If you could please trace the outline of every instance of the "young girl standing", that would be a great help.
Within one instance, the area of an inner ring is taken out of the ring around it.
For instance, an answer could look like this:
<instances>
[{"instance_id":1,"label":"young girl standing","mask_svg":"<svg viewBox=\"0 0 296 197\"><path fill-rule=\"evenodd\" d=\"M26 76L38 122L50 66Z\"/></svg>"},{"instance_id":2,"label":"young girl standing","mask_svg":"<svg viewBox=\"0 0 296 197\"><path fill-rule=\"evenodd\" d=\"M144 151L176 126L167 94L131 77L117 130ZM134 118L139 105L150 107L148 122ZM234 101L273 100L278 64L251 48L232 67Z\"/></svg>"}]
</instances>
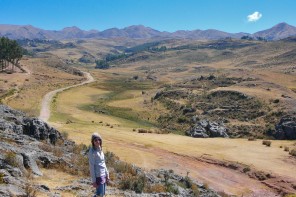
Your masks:
<instances>
[{"instance_id":1,"label":"young girl standing","mask_svg":"<svg viewBox=\"0 0 296 197\"><path fill-rule=\"evenodd\" d=\"M93 133L95 134L92 134L91 139L92 146L89 151L88 157L89 161L89 165L90 173L92 181L92 185L96 188L96 195L102 197L105 195L106 188L106 184L109 180L109 174L105 161L104 154L102 150L102 140L101 136L97 133Z\"/></svg>"}]
</instances>

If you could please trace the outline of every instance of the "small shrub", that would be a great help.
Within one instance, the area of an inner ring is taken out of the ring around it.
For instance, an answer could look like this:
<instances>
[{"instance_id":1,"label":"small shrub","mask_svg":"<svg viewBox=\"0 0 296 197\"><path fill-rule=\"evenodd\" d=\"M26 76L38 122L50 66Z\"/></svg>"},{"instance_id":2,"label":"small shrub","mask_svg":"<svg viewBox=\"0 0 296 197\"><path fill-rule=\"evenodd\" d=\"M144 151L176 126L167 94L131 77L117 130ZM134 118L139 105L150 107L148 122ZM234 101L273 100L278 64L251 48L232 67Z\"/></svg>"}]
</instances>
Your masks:
<instances>
[{"instance_id":1,"label":"small shrub","mask_svg":"<svg viewBox=\"0 0 296 197\"><path fill-rule=\"evenodd\" d=\"M46 152L53 152L53 147L45 143L40 143L38 146L40 149Z\"/></svg>"},{"instance_id":2,"label":"small shrub","mask_svg":"<svg viewBox=\"0 0 296 197\"><path fill-rule=\"evenodd\" d=\"M56 147L54 147L52 151L53 154L57 157L62 157L63 156L63 152L62 148Z\"/></svg>"},{"instance_id":3,"label":"small shrub","mask_svg":"<svg viewBox=\"0 0 296 197\"><path fill-rule=\"evenodd\" d=\"M208 183L204 183L203 185L204 189L209 190L209 186Z\"/></svg>"},{"instance_id":4,"label":"small shrub","mask_svg":"<svg viewBox=\"0 0 296 197\"><path fill-rule=\"evenodd\" d=\"M267 140L263 140L262 143L262 144L267 146L270 147L271 145L271 141Z\"/></svg>"},{"instance_id":5,"label":"small shrub","mask_svg":"<svg viewBox=\"0 0 296 197\"><path fill-rule=\"evenodd\" d=\"M28 183L26 183L24 190L25 188L25 192L27 197L37 197L37 191L33 186Z\"/></svg>"},{"instance_id":6,"label":"small shrub","mask_svg":"<svg viewBox=\"0 0 296 197\"><path fill-rule=\"evenodd\" d=\"M233 195L229 195L223 191L221 191L217 193L222 197L231 197Z\"/></svg>"},{"instance_id":7,"label":"small shrub","mask_svg":"<svg viewBox=\"0 0 296 197\"><path fill-rule=\"evenodd\" d=\"M4 184L5 183L4 178L5 175L2 173L0 173L0 184Z\"/></svg>"},{"instance_id":8,"label":"small shrub","mask_svg":"<svg viewBox=\"0 0 296 197\"><path fill-rule=\"evenodd\" d=\"M125 190L127 189L135 191L137 193L141 193L143 192L145 187L147 184L147 177L146 179L145 175L135 176L133 176L127 173L123 175L122 179L119 184L121 189Z\"/></svg>"},{"instance_id":9,"label":"small shrub","mask_svg":"<svg viewBox=\"0 0 296 197\"><path fill-rule=\"evenodd\" d=\"M125 190L131 189L132 187L133 181L132 176L126 174L122 176L122 179L119 184L119 188Z\"/></svg>"},{"instance_id":10,"label":"small shrub","mask_svg":"<svg viewBox=\"0 0 296 197\"><path fill-rule=\"evenodd\" d=\"M149 131L144 129L138 129L138 133L149 133Z\"/></svg>"},{"instance_id":11,"label":"small shrub","mask_svg":"<svg viewBox=\"0 0 296 197\"><path fill-rule=\"evenodd\" d=\"M48 167L54 169L61 171L72 174L73 175L83 176L88 177L89 175L89 168L88 159L86 156L79 154L73 154L71 157L70 163L73 164L70 166L63 162L53 164Z\"/></svg>"},{"instance_id":12,"label":"small shrub","mask_svg":"<svg viewBox=\"0 0 296 197\"><path fill-rule=\"evenodd\" d=\"M105 153L105 158L107 166L113 167L114 169L114 166L117 160L118 162L119 158L112 152L108 151Z\"/></svg>"},{"instance_id":13,"label":"small shrub","mask_svg":"<svg viewBox=\"0 0 296 197\"><path fill-rule=\"evenodd\" d=\"M161 193L166 191L165 187L163 187L165 186L160 184L156 184L154 185L153 185L150 187L148 192L153 193Z\"/></svg>"},{"instance_id":14,"label":"small shrub","mask_svg":"<svg viewBox=\"0 0 296 197\"><path fill-rule=\"evenodd\" d=\"M9 165L14 167L18 167L17 166L16 154L13 152L8 152L5 156L4 161Z\"/></svg>"},{"instance_id":15,"label":"small shrub","mask_svg":"<svg viewBox=\"0 0 296 197\"><path fill-rule=\"evenodd\" d=\"M61 133L61 134L64 139L68 139L69 135L69 133L65 131Z\"/></svg>"},{"instance_id":16,"label":"small shrub","mask_svg":"<svg viewBox=\"0 0 296 197\"><path fill-rule=\"evenodd\" d=\"M192 181L187 175L184 180L185 180L185 184L186 188L191 188L193 184L192 185Z\"/></svg>"},{"instance_id":17,"label":"small shrub","mask_svg":"<svg viewBox=\"0 0 296 197\"><path fill-rule=\"evenodd\" d=\"M248 140L249 141L255 141L257 140L253 137L249 137Z\"/></svg>"},{"instance_id":18,"label":"small shrub","mask_svg":"<svg viewBox=\"0 0 296 197\"><path fill-rule=\"evenodd\" d=\"M291 155L296 157L296 148L292 149L289 153Z\"/></svg>"},{"instance_id":19,"label":"small shrub","mask_svg":"<svg viewBox=\"0 0 296 197\"><path fill-rule=\"evenodd\" d=\"M179 123L183 123L187 122L187 118L183 116L179 117L178 116L177 122Z\"/></svg>"},{"instance_id":20,"label":"small shrub","mask_svg":"<svg viewBox=\"0 0 296 197\"><path fill-rule=\"evenodd\" d=\"M200 196L200 192L196 184L193 184L191 187L192 191L194 196L199 197Z\"/></svg>"},{"instance_id":21,"label":"small shrub","mask_svg":"<svg viewBox=\"0 0 296 197\"><path fill-rule=\"evenodd\" d=\"M284 151L288 152L289 151L289 147L285 146L284 149Z\"/></svg>"},{"instance_id":22,"label":"small shrub","mask_svg":"<svg viewBox=\"0 0 296 197\"><path fill-rule=\"evenodd\" d=\"M114 166L113 166L115 171L118 173L127 173L133 175L134 177L137 173L135 169L132 165L133 164L124 163L126 162L115 162Z\"/></svg>"},{"instance_id":23,"label":"small shrub","mask_svg":"<svg viewBox=\"0 0 296 197\"><path fill-rule=\"evenodd\" d=\"M81 154L82 151L86 151L87 150L87 146L84 144L78 144L80 145L75 145L73 149L73 152L76 154Z\"/></svg>"},{"instance_id":24,"label":"small shrub","mask_svg":"<svg viewBox=\"0 0 296 197\"><path fill-rule=\"evenodd\" d=\"M245 167L243 170L244 173L248 172L249 170L250 172L250 167Z\"/></svg>"},{"instance_id":25,"label":"small shrub","mask_svg":"<svg viewBox=\"0 0 296 197\"><path fill-rule=\"evenodd\" d=\"M168 172L166 171L164 175L164 179L166 191L167 192L175 194L179 194L179 192L178 188L174 187L174 185L170 182L169 181L169 177L170 177Z\"/></svg>"},{"instance_id":26,"label":"small shrub","mask_svg":"<svg viewBox=\"0 0 296 197\"><path fill-rule=\"evenodd\" d=\"M133 185L133 190L137 193L142 193L144 189L147 184L147 179L145 175L140 175L139 177L138 175Z\"/></svg>"},{"instance_id":27,"label":"small shrub","mask_svg":"<svg viewBox=\"0 0 296 197\"><path fill-rule=\"evenodd\" d=\"M275 103L279 103L279 99L276 99L272 102Z\"/></svg>"},{"instance_id":28,"label":"small shrub","mask_svg":"<svg viewBox=\"0 0 296 197\"><path fill-rule=\"evenodd\" d=\"M254 173L257 179L261 181L268 179L267 178L266 174L262 171L257 171Z\"/></svg>"}]
</instances>

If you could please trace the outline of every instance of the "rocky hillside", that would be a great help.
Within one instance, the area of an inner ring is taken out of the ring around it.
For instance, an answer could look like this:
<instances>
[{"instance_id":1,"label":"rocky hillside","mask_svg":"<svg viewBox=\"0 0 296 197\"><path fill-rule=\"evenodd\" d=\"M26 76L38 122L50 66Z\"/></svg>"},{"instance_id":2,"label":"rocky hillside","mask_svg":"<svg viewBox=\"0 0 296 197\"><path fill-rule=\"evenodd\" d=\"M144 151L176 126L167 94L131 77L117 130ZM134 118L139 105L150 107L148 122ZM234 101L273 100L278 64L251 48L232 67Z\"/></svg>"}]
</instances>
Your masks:
<instances>
[{"instance_id":1,"label":"rocky hillside","mask_svg":"<svg viewBox=\"0 0 296 197\"><path fill-rule=\"evenodd\" d=\"M88 162L86 156L88 148L84 145L77 145L73 142L66 139L67 135L63 134L37 118L31 117L27 117L23 112L17 111L5 105L0 105L0 153L0 195L4 197L19 196L37 196L40 194L44 194L48 196L63 196L63 192L69 192L76 196L91 196L93 191L88 173ZM200 184L190 179L189 176L183 177L176 174L171 170L154 170L147 172L135 166L121 161L112 152L106 152L107 165L110 172L111 182L109 187L107 193L112 195L131 196L221 196L210 189L205 185ZM76 175L77 179L73 181L70 185L53 188L47 185L34 183L34 178L43 176L42 169L48 168L59 170Z\"/></svg>"},{"instance_id":2,"label":"rocky hillside","mask_svg":"<svg viewBox=\"0 0 296 197\"><path fill-rule=\"evenodd\" d=\"M168 112L160 115L157 121L162 128L175 132L181 131L187 135L193 137L201 138L216 137L229 137L238 138L240 137L271 138L283 140L296 140L296 118L294 112L285 112L281 111L280 113L270 112L271 104L264 103L257 98L238 91L214 90L218 87L225 87L246 82L252 82L254 79L246 78L236 78L220 77L211 75L205 77L203 76L180 83L176 83L173 87L166 87L157 93L152 99L163 104L167 108ZM259 119L265 124L250 124L255 120ZM246 124L230 124L233 120Z\"/></svg>"}]
</instances>

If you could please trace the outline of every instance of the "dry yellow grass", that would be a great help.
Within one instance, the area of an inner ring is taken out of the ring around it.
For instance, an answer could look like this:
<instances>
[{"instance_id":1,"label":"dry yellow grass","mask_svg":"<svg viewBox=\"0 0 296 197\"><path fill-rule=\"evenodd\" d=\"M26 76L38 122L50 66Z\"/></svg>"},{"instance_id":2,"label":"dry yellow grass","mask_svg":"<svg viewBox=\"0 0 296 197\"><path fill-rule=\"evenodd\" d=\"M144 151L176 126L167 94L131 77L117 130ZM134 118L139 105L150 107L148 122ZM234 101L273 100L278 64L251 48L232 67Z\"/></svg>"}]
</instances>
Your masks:
<instances>
[{"instance_id":1,"label":"dry yellow grass","mask_svg":"<svg viewBox=\"0 0 296 197\"><path fill-rule=\"evenodd\" d=\"M149 162L151 162L151 167L163 167L161 162L157 163L158 160L149 159L148 165L146 158L152 157L149 152L149 148L154 148L191 157L199 157L204 154L207 154L214 158L221 160L237 161L237 162L255 166L259 170L269 170L278 174L288 176L296 176L296 174L291 173L291 169L295 169L296 173L296 167L291 163L284 162L288 158L288 154L278 147L281 145L286 146L291 145L292 141L273 141L272 146L268 148L262 145L260 140L254 141L248 141L244 139L196 139L183 136L174 135L140 134L136 132L132 132L132 128L129 124L119 123L116 118L75 109L75 107L85 103L92 102L91 98L95 98L94 94L100 95L106 92L96 89L95 91L90 88L79 87L61 94L58 99L58 104L57 108L80 121L76 123L59 125L60 129L69 132L70 138L79 143L89 144L89 136L95 131L99 131L105 139L105 147L109 150L113 151L125 160L130 162L134 162L139 165L143 165L149 168ZM97 121L91 125L90 120L101 120L117 126L111 128L103 124L99 124ZM136 96L136 100L129 99L129 103L136 103L138 98ZM128 146L128 144L140 144L140 146ZM142 155L135 159L134 155ZM67 100L70 96L75 99ZM160 162L162 158L158 158ZM121 102L127 102L125 100Z\"/></svg>"},{"instance_id":2,"label":"dry yellow grass","mask_svg":"<svg viewBox=\"0 0 296 197\"><path fill-rule=\"evenodd\" d=\"M50 191L57 191L55 188L60 187L71 185L73 185L72 181L77 180L77 177L73 176L63 172L55 170L56 169L43 169L45 168L41 169L43 176L39 177L33 179L32 183L35 184L41 185L45 185L49 187ZM64 192L58 191L58 193L62 193L60 194L64 197L75 197L76 195L72 193L68 192ZM48 195L47 194L39 192L36 194L41 197L45 197Z\"/></svg>"},{"instance_id":3,"label":"dry yellow grass","mask_svg":"<svg viewBox=\"0 0 296 197\"><path fill-rule=\"evenodd\" d=\"M249 141L245 139L196 139L188 137L175 135L143 134L131 131L133 128L137 128L136 124L112 117L78 109L79 106L92 103L98 98L103 96L108 92L88 86L72 89L62 93L58 97L57 110L78 121L68 124L62 123L55 119L52 124L57 126L60 130L68 132L70 138L78 143L90 144L90 137L93 132L97 131L103 136L104 146L104 151L112 151L123 160L137 165L147 169L159 168L172 169L176 172L185 175L189 171L192 177L207 183L216 189L239 195L251 192L246 188L253 188L254 191L259 186L254 180L252 181L246 177L239 176L230 170L212 166L210 168L212 172L209 171L209 166L194 160L199 157L206 156L215 159L242 163L253 167L258 170L261 170L286 177L296 177L296 168L294 164L290 162L288 153L279 148L281 146L291 146L292 141L272 141L271 147L267 147L262 144L261 140L253 141ZM122 93L122 98L130 97L131 98L108 103L108 105L119 107L121 106L130 107L141 112L143 98L139 91L130 91ZM217 182L217 175L209 175L214 172L217 174L221 173L222 179ZM260 90L253 90L253 92L247 92L255 95ZM234 183L228 183L231 179ZM103 120L103 124L98 122ZM274 95L266 95L269 97ZM236 185L235 189L232 185Z\"/></svg>"},{"instance_id":4,"label":"dry yellow grass","mask_svg":"<svg viewBox=\"0 0 296 197\"><path fill-rule=\"evenodd\" d=\"M21 64L26 66L30 73L17 73L6 75L1 74L1 76L9 77L8 82L9 80L10 88L15 87L18 93L3 102L12 107L23 111L30 115L34 116L38 116L39 114L42 97L48 92L59 88L71 85L77 83L84 78L72 75L44 65L43 59L34 58L36 59L29 58L21 61Z\"/></svg>"}]
</instances>

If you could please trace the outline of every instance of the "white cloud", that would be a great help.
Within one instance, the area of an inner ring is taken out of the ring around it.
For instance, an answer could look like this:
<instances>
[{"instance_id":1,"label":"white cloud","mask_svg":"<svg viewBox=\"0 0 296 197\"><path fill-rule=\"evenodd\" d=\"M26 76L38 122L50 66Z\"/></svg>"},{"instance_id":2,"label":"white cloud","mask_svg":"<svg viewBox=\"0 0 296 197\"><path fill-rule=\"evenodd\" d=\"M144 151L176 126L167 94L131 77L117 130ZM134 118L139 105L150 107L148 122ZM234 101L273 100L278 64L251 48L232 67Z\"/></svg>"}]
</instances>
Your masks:
<instances>
[{"instance_id":1,"label":"white cloud","mask_svg":"<svg viewBox=\"0 0 296 197\"><path fill-rule=\"evenodd\" d=\"M256 11L257 12L255 12L252 14L247 16L248 20L248 22L255 22L261 18L262 16L262 14Z\"/></svg>"}]
</instances>

